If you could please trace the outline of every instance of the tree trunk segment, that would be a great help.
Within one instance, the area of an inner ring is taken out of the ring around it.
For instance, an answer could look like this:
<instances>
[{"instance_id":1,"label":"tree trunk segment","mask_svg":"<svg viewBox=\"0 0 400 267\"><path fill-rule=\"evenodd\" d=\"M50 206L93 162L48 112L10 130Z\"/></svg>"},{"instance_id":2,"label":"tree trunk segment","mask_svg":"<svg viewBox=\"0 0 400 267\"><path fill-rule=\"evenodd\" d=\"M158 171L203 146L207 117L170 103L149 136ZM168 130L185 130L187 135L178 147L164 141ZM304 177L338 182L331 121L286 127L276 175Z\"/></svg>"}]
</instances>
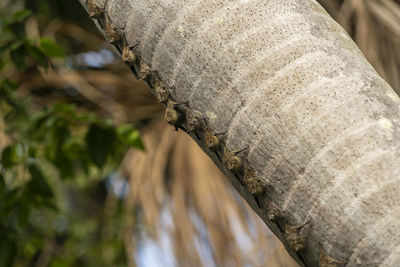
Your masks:
<instances>
[{"instance_id":1,"label":"tree trunk segment","mask_svg":"<svg viewBox=\"0 0 400 267\"><path fill-rule=\"evenodd\" d=\"M389 85L378 75L343 29L313 0L87 0L80 0L105 36L118 50L137 77L145 80L153 92L167 107L166 118L169 123L188 132L226 175L237 190L285 245L292 256L303 266L399 266L400 257L400 99Z\"/></svg>"}]
</instances>

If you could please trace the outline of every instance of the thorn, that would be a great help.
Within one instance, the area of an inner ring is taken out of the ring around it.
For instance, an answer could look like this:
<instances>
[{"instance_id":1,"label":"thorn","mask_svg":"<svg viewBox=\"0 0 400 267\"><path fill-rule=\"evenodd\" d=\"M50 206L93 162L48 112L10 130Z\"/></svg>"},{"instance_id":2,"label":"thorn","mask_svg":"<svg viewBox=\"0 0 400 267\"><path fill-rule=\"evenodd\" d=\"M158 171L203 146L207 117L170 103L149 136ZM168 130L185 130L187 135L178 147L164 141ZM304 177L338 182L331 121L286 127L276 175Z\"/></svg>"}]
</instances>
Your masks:
<instances>
[{"instance_id":1,"label":"thorn","mask_svg":"<svg viewBox=\"0 0 400 267\"><path fill-rule=\"evenodd\" d=\"M215 154L219 161L222 162L222 160L217 151L214 151Z\"/></svg>"},{"instance_id":2,"label":"thorn","mask_svg":"<svg viewBox=\"0 0 400 267\"><path fill-rule=\"evenodd\" d=\"M234 175L243 187L244 185L245 187L245 185L240 178L235 172Z\"/></svg>"},{"instance_id":3,"label":"thorn","mask_svg":"<svg viewBox=\"0 0 400 267\"><path fill-rule=\"evenodd\" d=\"M232 154L237 155L242 152L250 148L249 147L248 144L246 147L238 151L233 152Z\"/></svg>"},{"instance_id":4,"label":"thorn","mask_svg":"<svg viewBox=\"0 0 400 267\"><path fill-rule=\"evenodd\" d=\"M200 140L201 140L200 136L199 135L195 130L194 133L197 139Z\"/></svg>"},{"instance_id":5,"label":"thorn","mask_svg":"<svg viewBox=\"0 0 400 267\"><path fill-rule=\"evenodd\" d=\"M260 208L261 210L261 206L257 196L254 196L254 199L259 209Z\"/></svg>"}]
</instances>

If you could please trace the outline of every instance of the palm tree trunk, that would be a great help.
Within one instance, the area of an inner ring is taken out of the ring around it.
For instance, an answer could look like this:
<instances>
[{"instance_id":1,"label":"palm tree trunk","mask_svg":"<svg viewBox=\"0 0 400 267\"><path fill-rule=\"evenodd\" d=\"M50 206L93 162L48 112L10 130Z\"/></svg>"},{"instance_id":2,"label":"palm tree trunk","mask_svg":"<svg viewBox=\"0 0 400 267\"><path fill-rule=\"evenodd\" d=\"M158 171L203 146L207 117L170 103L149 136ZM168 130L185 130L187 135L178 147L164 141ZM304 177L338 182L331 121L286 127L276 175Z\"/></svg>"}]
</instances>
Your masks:
<instances>
[{"instance_id":1,"label":"palm tree trunk","mask_svg":"<svg viewBox=\"0 0 400 267\"><path fill-rule=\"evenodd\" d=\"M104 35L123 54L123 58L137 76L147 81L151 89L167 106L166 119L176 127L186 130L226 175L237 190L285 245L289 252L302 266L393 266L400 261L400 116L399 98L389 85L378 75L343 29L313 0L196 0L87 0L81 0Z\"/></svg>"}]
</instances>

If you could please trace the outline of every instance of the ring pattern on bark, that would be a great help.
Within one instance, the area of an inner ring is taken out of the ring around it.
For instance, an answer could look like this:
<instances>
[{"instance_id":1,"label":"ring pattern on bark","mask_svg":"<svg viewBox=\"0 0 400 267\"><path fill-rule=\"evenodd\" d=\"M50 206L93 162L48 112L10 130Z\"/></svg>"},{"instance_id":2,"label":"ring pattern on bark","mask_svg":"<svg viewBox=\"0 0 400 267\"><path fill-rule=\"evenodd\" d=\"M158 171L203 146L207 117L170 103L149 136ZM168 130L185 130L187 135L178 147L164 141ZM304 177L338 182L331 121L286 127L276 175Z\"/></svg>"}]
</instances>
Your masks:
<instances>
[{"instance_id":1,"label":"ring pattern on bark","mask_svg":"<svg viewBox=\"0 0 400 267\"><path fill-rule=\"evenodd\" d=\"M154 71L146 64L142 60L139 53L135 53L128 45L120 29L115 29L103 9L96 5L95 0L88 0L88 8L91 4L91 18L98 20L100 25L104 25L104 29L107 39L121 54L123 61L130 67L136 78L147 82L151 90L156 96L159 102L166 106L165 118L167 122L177 129L182 129L188 133L193 133L198 136L198 132L205 137L203 141L211 152L216 153L219 159L225 166L230 171L240 180L244 179L244 184L250 194L254 195L267 194L270 189L270 185L266 182L261 180L247 162L246 156L238 154L247 149L236 151L230 151L223 140L226 133L219 133L214 131L207 122L208 116L190 107L188 103L182 104L177 100L173 100L170 93L173 89L168 87ZM278 207L270 203L263 203L264 207L259 204L259 208L265 211L269 221L278 225L279 230L284 238L281 238L296 255L300 257L300 262L305 263L300 254L305 246L305 238L301 232L310 221L300 226L293 226L287 223L287 219ZM336 260L326 256L322 256L324 260L321 266L339 266ZM222 153L223 157L219 158L218 153Z\"/></svg>"}]
</instances>

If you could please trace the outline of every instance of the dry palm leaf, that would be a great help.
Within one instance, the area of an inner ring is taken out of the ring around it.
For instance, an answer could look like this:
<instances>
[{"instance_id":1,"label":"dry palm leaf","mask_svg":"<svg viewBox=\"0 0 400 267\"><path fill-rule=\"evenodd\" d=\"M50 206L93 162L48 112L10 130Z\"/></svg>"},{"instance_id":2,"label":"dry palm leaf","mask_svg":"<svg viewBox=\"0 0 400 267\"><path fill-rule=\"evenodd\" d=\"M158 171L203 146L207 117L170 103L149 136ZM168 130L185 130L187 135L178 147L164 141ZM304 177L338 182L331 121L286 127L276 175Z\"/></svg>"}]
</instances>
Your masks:
<instances>
[{"instance_id":1,"label":"dry palm leaf","mask_svg":"<svg viewBox=\"0 0 400 267\"><path fill-rule=\"evenodd\" d=\"M187 135L181 132L176 133L172 127L166 125L163 120L153 122L142 134L147 151L141 152L132 150L127 156L123 164L125 173L129 176L131 192L128 202L130 207L138 209L140 214L140 221L135 221L157 232L166 226L162 224L161 213L166 210L170 214L172 222L168 227L177 260L180 266L208 266L201 256L198 245L199 238L205 238L211 247L213 260L217 266L242 266L246 263L256 266L296 266L290 259L272 235L234 191L224 176L211 161Z\"/></svg>"}]
</instances>

